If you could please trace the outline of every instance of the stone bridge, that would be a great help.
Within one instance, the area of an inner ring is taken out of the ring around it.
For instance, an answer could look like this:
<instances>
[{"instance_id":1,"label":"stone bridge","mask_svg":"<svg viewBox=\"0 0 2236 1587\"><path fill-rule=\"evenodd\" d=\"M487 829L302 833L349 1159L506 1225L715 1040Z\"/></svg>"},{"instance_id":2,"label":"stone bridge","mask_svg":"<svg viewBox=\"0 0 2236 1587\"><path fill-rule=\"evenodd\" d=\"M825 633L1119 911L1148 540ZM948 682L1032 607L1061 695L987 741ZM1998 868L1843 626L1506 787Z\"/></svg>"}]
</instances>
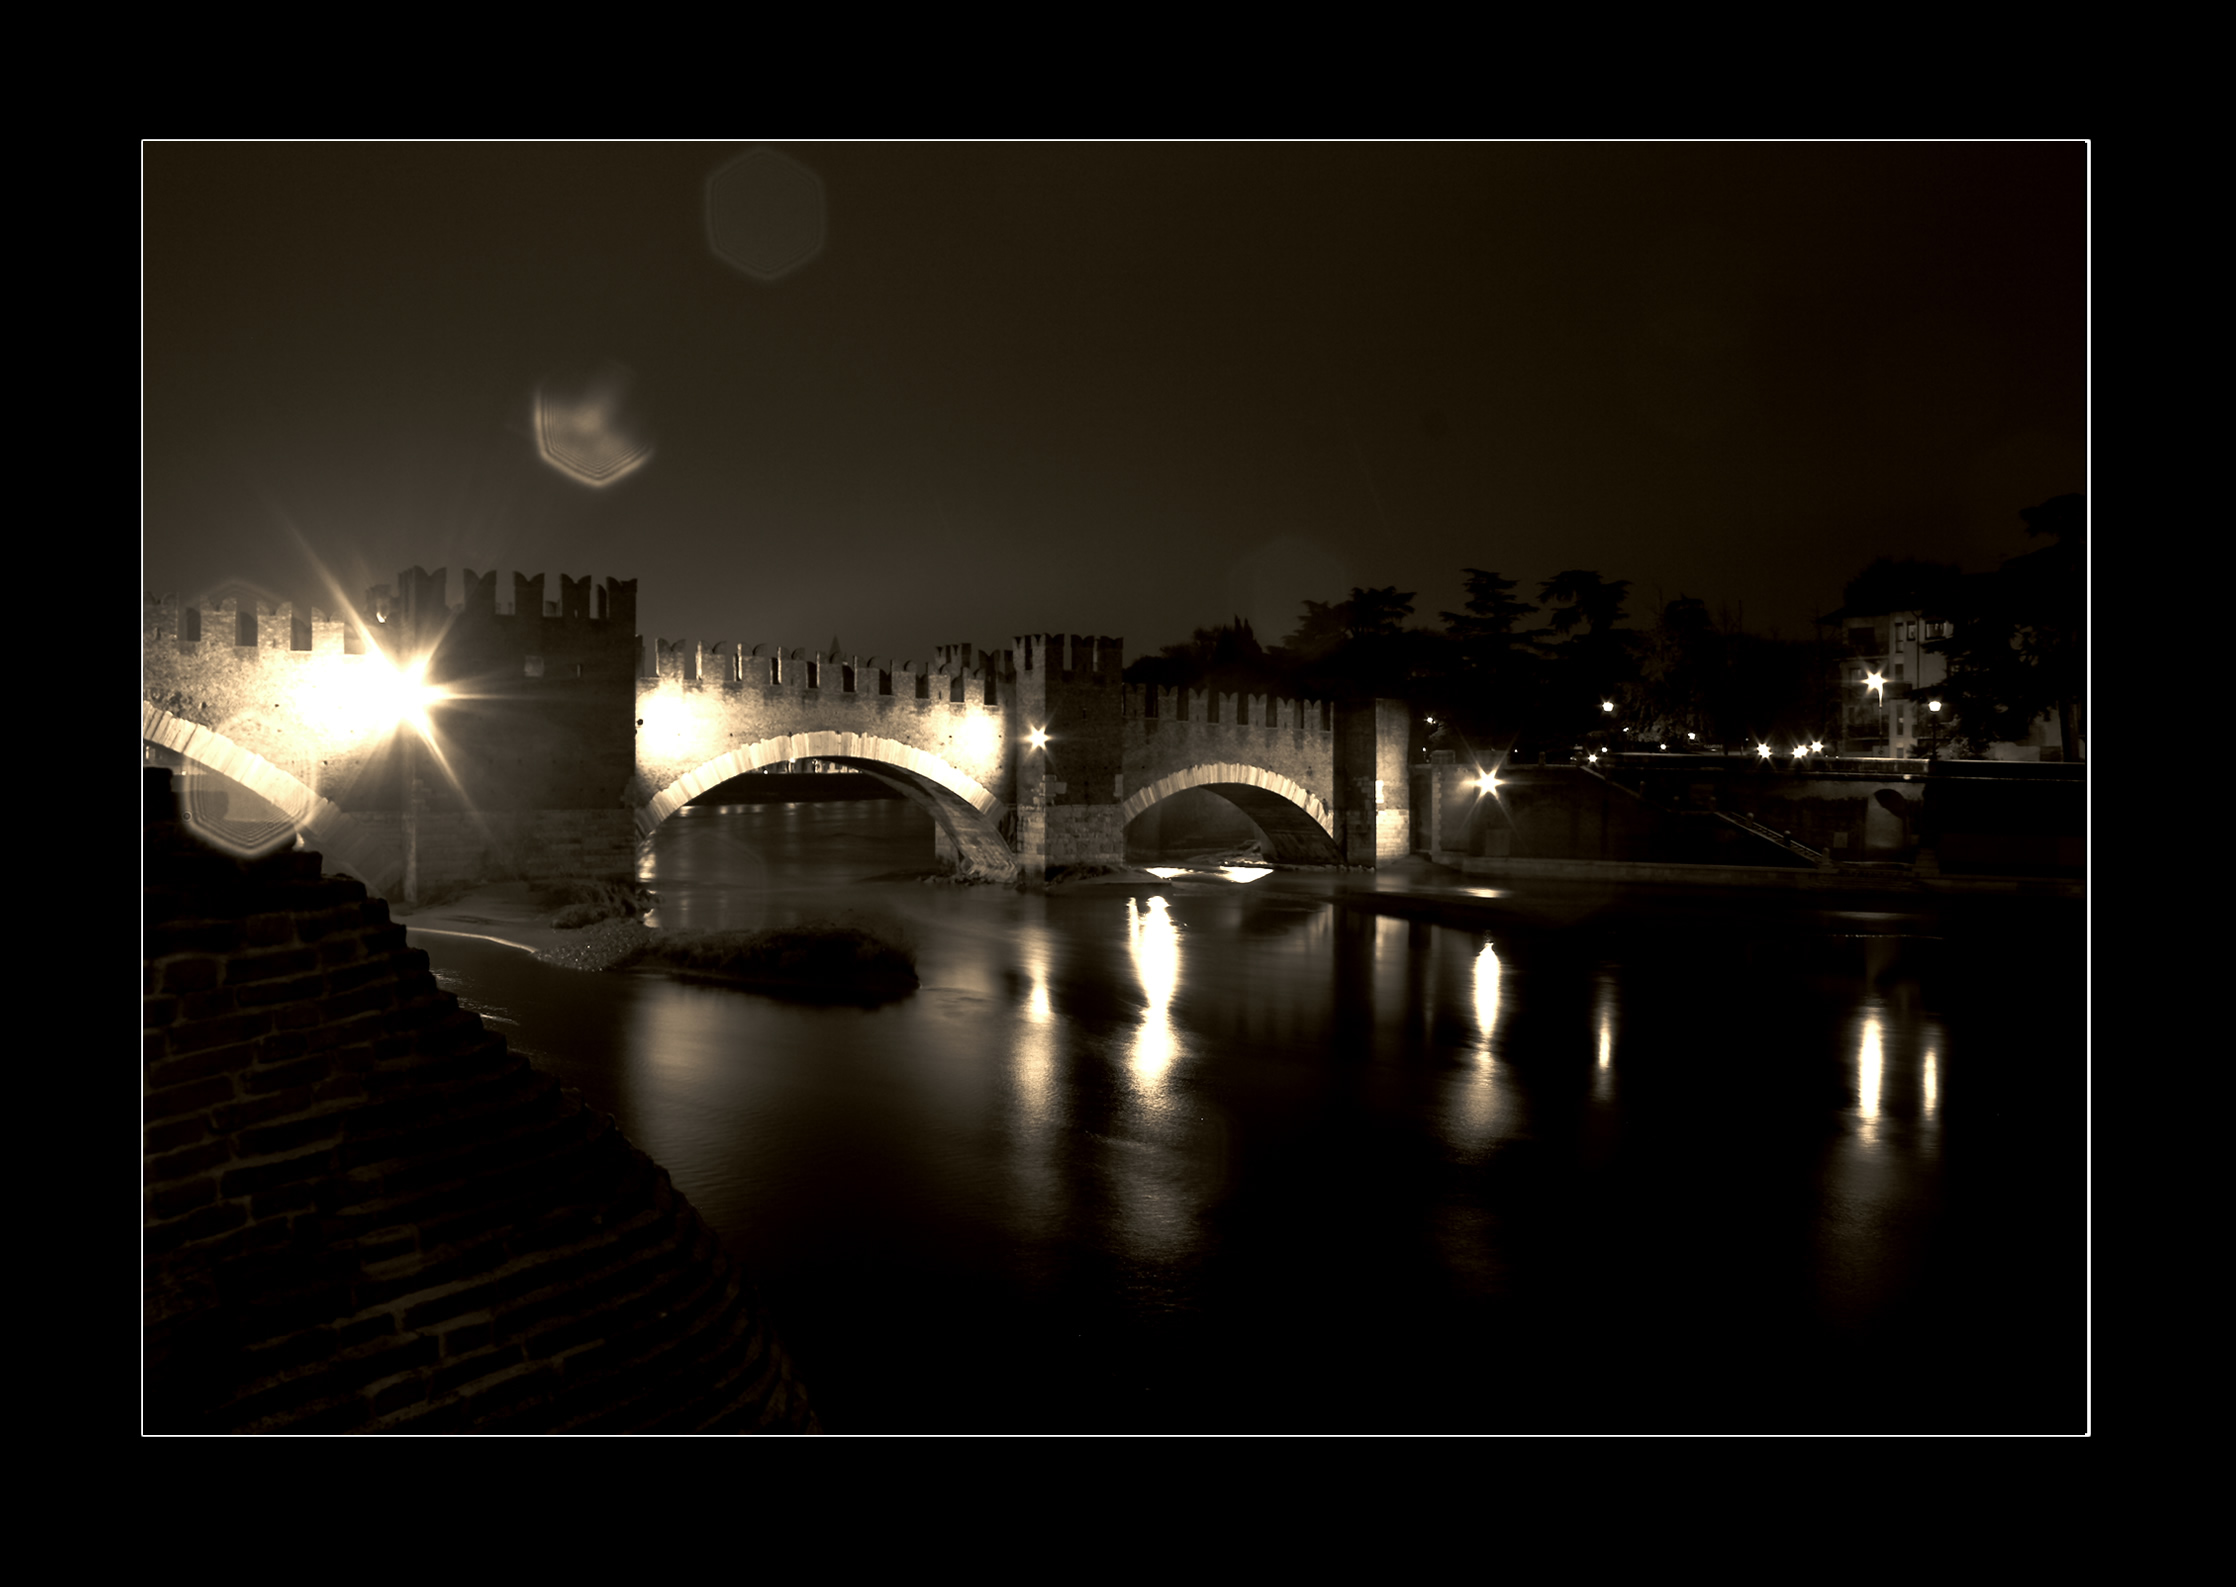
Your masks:
<instances>
[{"instance_id":1,"label":"stone bridge","mask_svg":"<svg viewBox=\"0 0 2236 1587\"><path fill-rule=\"evenodd\" d=\"M739 774L808 758L844 762L885 782L932 816L940 853L968 874L1041 877L1053 866L1122 861L1128 824L1183 789L1208 789L1247 815L1279 861L1373 863L1407 853L1406 712L1397 701L1341 710L1324 703L1126 685L1122 642L1110 638L1028 633L996 653L944 646L925 665L764 647L639 640L633 581L561 578L559 600L545 601L542 576L514 578L510 606L498 605L495 574L464 573L462 605L446 605L447 573L411 569L369 594L361 611L328 611L234 595L193 602L151 598L144 613L142 706L145 755L184 774L189 808L204 831L246 854L299 833L376 892L499 875L617 874L632 869L639 845L683 804ZM398 685L416 665L440 698L428 708L431 737L396 729Z\"/></svg>"},{"instance_id":2,"label":"stone bridge","mask_svg":"<svg viewBox=\"0 0 2236 1587\"><path fill-rule=\"evenodd\" d=\"M1397 701L1342 712L1324 703L1126 685L1122 641L1106 637L1037 633L1017 637L1000 653L944 646L927 665L725 644L658 642L655 671L638 684L637 768L652 796L637 811L638 832L647 835L682 805L739 774L808 758L841 761L879 778L924 808L936 824L940 854L981 875L1042 877L1051 867L1123 861L1127 825L1176 792L1201 787L1230 801L1264 834L1268 857L1295 863L1370 863L1406 853L1405 710Z\"/></svg>"}]
</instances>

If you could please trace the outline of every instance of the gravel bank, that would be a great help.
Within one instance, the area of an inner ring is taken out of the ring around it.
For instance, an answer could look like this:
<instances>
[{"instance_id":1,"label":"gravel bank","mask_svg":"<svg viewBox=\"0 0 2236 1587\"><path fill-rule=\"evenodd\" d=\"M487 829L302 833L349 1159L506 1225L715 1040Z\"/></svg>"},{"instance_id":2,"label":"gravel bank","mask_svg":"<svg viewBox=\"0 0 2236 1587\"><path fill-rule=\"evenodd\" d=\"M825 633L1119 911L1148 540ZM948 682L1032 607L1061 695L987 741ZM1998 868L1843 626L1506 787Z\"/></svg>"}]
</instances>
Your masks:
<instances>
[{"instance_id":1,"label":"gravel bank","mask_svg":"<svg viewBox=\"0 0 2236 1587\"><path fill-rule=\"evenodd\" d=\"M538 962L575 970L600 971L611 968L633 956L653 934L636 919L622 917L564 933L566 940L539 950L534 955Z\"/></svg>"}]
</instances>

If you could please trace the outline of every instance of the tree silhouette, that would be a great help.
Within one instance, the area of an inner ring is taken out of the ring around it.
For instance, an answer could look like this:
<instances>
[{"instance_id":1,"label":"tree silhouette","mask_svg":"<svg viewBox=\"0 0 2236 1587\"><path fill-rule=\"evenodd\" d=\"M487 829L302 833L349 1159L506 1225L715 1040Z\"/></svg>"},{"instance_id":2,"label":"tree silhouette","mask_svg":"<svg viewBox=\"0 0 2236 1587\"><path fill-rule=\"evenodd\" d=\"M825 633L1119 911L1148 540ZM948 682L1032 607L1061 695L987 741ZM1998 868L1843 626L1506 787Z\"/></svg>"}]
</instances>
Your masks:
<instances>
[{"instance_id":1,"label":"tree silhouette","mask_svg":"<svg viewBox=\"0 0 2236 1587\"><path fill-rule=\"evenodd\" d=\"M1642 693L1649 716L1648 728L1683 743L1686 732L1701 736L1696 742L1719 738L1712 717L1724 679L1726 646L1704 602L1696 597L1682 596L1665 604L1655 628L1646 638L1641 664Z\"/></svg>"},{"instance_id":2,"label":"tree silhouette","mask_svg":"<svg viewBox=\"0 0 2236 1587\"><path fill-rule=\"evenodd\" d=\"M1449 666L1438 696L1439 714L1456 720L1463 731L1478 738L1511 740L1529 731L1536 694L1532 686L1538 657L1534 645L1514 632L1518 621L1540 610L1535 604L1514 598L1517 581L1486 570L1467 567L1465 612L1441 611L1448 643Z\"/></svg>"},{"instance_id":3,"label":"tree silhouette","mask_svg":"<svg viewBox=\"0 0 2236 1587\"><path fill-rule=\"evenodd\" d=\"M1624 617L1623 605L1630 587L1628 580L1608 581L1592 570L1567 570L1542 583L1540 599L1557 604L1548 616L1548 631L1566 637L1551 649L1551 705L1558 732L1577 733L1605 724L1600 702L1621 696L1636 673L1636 636L1615 627Z\"/></svg>"},{"instance_id":4,"label":"tree silhouette","mask_svg":"<svg viewBox=\"0 0 2236 1587\"><path fill-rule=\"evenodd\" d=\"M2065 755L2081 759L2085 745L2086 611L2085 498L2074 493L2021 512L2030 535L2051 537L2052 545L2008 559L1997 573L1961 580L1928 616L1953 623L1953 634L1930 641L1927 648L1946 656L1949 673L1941 692L1956 734L1978 748L1994 740L2015 741L2026 738L2035 719L2046 714L2059 720Z\"/></svg>"},{"instance_id":5,"label":"tree silhouette","mask_svg":"<svg viewBox=\"0 0 2236 1587\"><path fill-rule=\"evenodd\" d=\"M1567 570L1542 583L1539 599L1562 604L1548 615L1548 625L1555 632L1567 636L1582 622L1590 636L1611 631L1625 616L1622 607L1630 586L1628 580L1608 581L1593 571Z\"/></svg>"}]
</instances>

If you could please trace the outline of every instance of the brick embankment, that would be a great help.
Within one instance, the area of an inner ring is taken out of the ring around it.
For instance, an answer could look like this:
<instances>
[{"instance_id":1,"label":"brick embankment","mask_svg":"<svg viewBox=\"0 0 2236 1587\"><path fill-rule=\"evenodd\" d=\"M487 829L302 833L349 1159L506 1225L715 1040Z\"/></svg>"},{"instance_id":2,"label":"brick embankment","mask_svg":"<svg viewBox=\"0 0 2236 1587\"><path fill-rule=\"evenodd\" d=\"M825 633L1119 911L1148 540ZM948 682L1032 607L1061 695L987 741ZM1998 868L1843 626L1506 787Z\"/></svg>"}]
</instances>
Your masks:
<instances>
[{"instance_id":1,"label":"brick embankment","mask_svg":"<svg viewBox=\"0 0 2236 1587\"><path fill-rule=\"evenodd\" d=\"M298 852L244 864L203 848L177 826L160 772L147 789L144 973L145 1426L147 1431L816 1431L815 1415L750 1286L663 1170L436 987L425 958L357 883L320 877L318 855Z\"/></svg>"}]
</instances>

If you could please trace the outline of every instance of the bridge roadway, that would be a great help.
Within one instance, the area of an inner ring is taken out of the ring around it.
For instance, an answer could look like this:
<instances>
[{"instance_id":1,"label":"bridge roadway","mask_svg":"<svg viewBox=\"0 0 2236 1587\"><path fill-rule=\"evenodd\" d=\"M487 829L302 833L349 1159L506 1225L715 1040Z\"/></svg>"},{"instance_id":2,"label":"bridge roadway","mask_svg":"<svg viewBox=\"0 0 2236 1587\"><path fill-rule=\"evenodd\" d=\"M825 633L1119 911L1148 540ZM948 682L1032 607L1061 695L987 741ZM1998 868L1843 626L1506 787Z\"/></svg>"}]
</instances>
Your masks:
<instances>
[{"instance_id":1,"label":"bridge roadway","mask_svg":"<svg viewBox=\"0 0 2236 1587\"><path fill-rule=\"evenodd\" d=\"M542 577L516 578L512 610L495 606L495 577L466 571L462 606L443 604L447 574L413 568L368 596L363 613L298 615L286 602L150 600L144 619L143 741L150 756L194 773L188 790L226 789L230 802L202 798L204 831L249 850L298 831L379 893L396 886L407 847L426 887L495 875L585 874L617 869L673 811L736 775L810 757L850 763L912 799L933 818L940 854L968 874L1038 878L1055 866L1122 861L1126 825L1175 792L1203 787L1229 800L1262 831L1269 856L1297 862L1376 863L1407 854L1406 710L1395 700L1343 711L1324 703L1126 685L1122 640L1027 633L997 653L943 646L928 665L728 644L639 640L633 581L561 579L562 600L545 603ZM391 731L387 681L419 659L445 697L430 709L431 740Z\"/></svg>"}]
</instances>

